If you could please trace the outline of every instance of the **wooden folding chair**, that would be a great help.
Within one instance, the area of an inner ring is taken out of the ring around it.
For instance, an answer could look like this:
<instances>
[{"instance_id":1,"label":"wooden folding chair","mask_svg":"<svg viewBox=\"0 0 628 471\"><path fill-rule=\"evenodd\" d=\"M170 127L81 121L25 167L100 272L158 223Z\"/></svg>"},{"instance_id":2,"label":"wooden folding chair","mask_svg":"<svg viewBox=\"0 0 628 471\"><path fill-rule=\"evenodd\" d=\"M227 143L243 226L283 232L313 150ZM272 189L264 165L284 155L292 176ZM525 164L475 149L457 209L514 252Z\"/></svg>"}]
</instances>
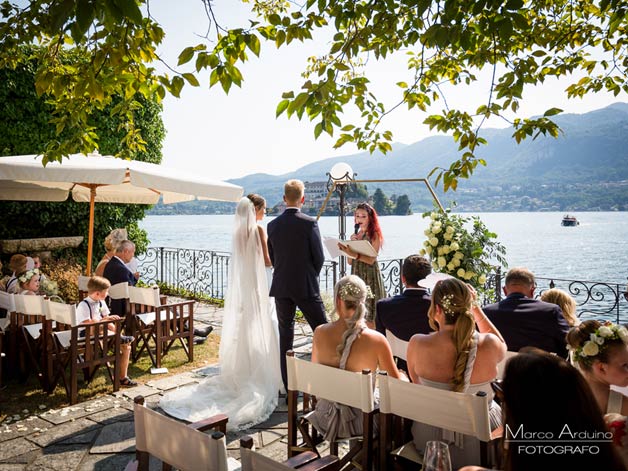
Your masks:
<instances>
[{"instance_id":1,"label":"wooden folding chair","mask_svg":"<svg viewBox=\"0 0 628 471\"><path fill-rule=\"evenodd\" d=\"M375 449L373 422L374 416L378 411L375 406L373 392L373 378L370 370L364 370L360 374L295 358L293 351L287 351L288 392L288 457L291 458L305 451L312 451L320 456L316 447L317 437L316 431L313 426L310 434L310 427L303 415L312 410L311 396L315 396L317 400L324 399L362 410L363 434L358 436L338 439L330 444L330 453L338 456L338 441L343 440L356 441L339 463L339 469L343 469L345 465L354 463L364 470L371 470L374 463ZM297 399L299 390L303 393L303 414L299 415L297 409ZM301 432L305 444L297 445L297 429Z\"/></svg>"},{"instance_id":2,"label":"wooden folding chair","mask_svg":"<svg viewBox=\"0 0 628 471\"><path fill-rule=\"evenodd\" d=\"M90 278L89 276L79 275L77 282L78 288L78 298L79 302L86 298L88 295L88 291L87 284Z\"/></svg>"},{"instance_id":3,"label":"wooden folding chair","mask_svg":"<svg viewBox=\"0 0 628 471\"><path fill-rule=\"evenodd\" d=\"M87 324L78 324L75 305L70 305L46 301L45 305L47 317L58 325L62 324L70 326L69 330L55 331L51 333L54 351L51 357L54 368L54 375L51 382L53 386L61 379L71 404L75 404L78 400L78 371L83 369L85 381L90 382L99 368L105 366L113 385L113 392L118 391L120 387L120 377L118 367L121 355L120 344L121 319L115 320L109 319ZM109 326L115 326L115 332L109 331ZM69 379L67 374L69 364Z\"/></svg>"},{"instance_id":4,"label":"wooden folding chair","mask_svg":"<svg viewBox=\"0 0 628 471\"><path fill-rule=\"evenodd\" d=\"M49 336L52 327L45 314L44 300L43 296L27 295L13 295L15 304L15 326L17 333L17 347L22 380L26 380L31 372L35 373L44 391L50 392L50 379L49 372L46 367L47 363L46 356L50 348Z\"/></svg>"},{"instance_id":5,"label":"wooden folding chair","mask_svg":"<svg viewBox=\"0 0 628 471\"><path fill-rule=\"evenodd\" d=\"M290 471L297 469L300 471L338 471L340 463L338 456L330 455L320 458L316 453L309 451L301 453L292 458L280 463L255 451L253 438L249 436L245 436L240 439L241 471Z\"/></svg>"},{"instance_id":6,"label":"wooden folding chair","mask_svg":"<svg viewBox=\"0 0 628 471\"><path fill-rule=\"evenodd\" d=\"M0 317L0 333L4 338L4 349L0 347L0 351L6 359L7 367L4 374L13 375L17 370L18 361L17 358L17 349L16 314L14 295L0 290L0 313L5 317Z\"/></svg>"},{"instance_id":7,"label":"wooden folding chair","mask_svg":"<svg viewBox=\"0 0 628 471\"><path fill-rule=\"evenodd\" d=\"M177 339L186 353L189 361L193 361L193 329L193 314L194 300L162 305L158 288L147 288L129 287L129 293L131 308L131 316L134 326L133 335L135 339L132 352L133 362L137 360L145 349L148 353L154 366L160 369L162 359L168 352ZM154 355L150 347L151 340L156 346Z\"/></svg>"},{"instance_id":8,"label":"wooden folding chair","mask_svg":"<svg viewBox=\"0 0 628 471\"><path fill-rule=\"evenodd\" d=\"M200 470L225 471L239 469L239 463L235 459L227 457L226 442L225 436L228 419L226 415L220 414L201 421L187 425L158 413L146 407L142 396L137 396L134 400L134 417L136 441L136 460L126 467L127 471L134 470L145 471L149 470L149 456L153 455L161 461L163 471L175 468L184 471ZM210 429L216 430L210 436L202 432Z\"/></svg>"},{"instance_id":9,"label":"wooden folding chair","mask_svg":"<svg viewBox=\"0 0 628 471\"><path fill-rule=\"evenodd\" d=\"M422 464L422 456L412 442L406 443L407 435L400 444L393 441L392 418L396 416L473 437L479 440L478 447L471 452L477 455L469 459L469 463L478 463L482 466L490 467L495 458L490 456L489 444L494 445L501 432L491 433L489 418L489 400L485 392L481 391L476 394L459 393L406 382L390 377L384 372L379 373L380 412L380 469L394 469L393 457Z\"/></svg>"}]
</instances>

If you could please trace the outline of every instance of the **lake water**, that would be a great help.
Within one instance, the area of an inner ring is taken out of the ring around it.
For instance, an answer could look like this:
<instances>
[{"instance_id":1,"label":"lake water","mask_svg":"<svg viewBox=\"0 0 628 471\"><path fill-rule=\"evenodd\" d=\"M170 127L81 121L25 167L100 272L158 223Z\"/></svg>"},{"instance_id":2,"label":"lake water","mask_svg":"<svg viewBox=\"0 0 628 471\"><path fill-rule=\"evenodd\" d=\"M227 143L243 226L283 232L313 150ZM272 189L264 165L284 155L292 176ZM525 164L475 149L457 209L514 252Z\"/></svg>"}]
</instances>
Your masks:
<instances>
[{"instance_id":1,"label":"lake water","mask_svg":"<svg viewBox=\"0 0 628 471\"><path fill-rule=\"evenodd\" d=\"M564 227L560 225L564 213L548 212L533 212L529 213L482 213L478 214L490 230L498 234L499 241L506 247L508 266L527 266L539 277L611 282L625 284L628 276L628 212L591 212L573 213L581 223L576 227ZM151 246L230 251L233 216L221 215L176 215L172 216L147 216L139 225L147 231ZM402 258L412 253L417 253L425 239L423 232L429 223L418 214L407 216L388 216L379 218L386 241L379 259ZM322 236L338 236L338 217L322 217L319 222ZM353 219L351 215L347 219L348 230L352 231ZM267 217L262 223L267 224L273 218Z\"/></svg>"}]
</instances>

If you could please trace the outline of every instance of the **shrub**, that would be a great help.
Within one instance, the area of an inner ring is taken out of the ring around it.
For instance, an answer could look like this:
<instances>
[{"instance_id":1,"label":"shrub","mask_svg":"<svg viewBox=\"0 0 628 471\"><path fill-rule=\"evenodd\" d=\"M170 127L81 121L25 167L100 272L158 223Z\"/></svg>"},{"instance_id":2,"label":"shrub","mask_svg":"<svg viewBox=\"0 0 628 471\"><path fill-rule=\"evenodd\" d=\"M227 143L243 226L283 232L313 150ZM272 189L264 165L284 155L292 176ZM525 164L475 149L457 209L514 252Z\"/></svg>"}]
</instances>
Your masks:
<instances>
[{"instance_id":1,"label":"shrub","mask_svg":"<svg viewBox=\"0 0 628 471\"><path fill-rule=\"evenodd\" d=\"M64 258L60 259L46 261L42 268L43 273L52 281L56 282L58 287L58 295L62 298L65 303L73 304L78 302L78 278L82 273L81 265L72 258L67 259Z\"/></svg>"}]
</instances>

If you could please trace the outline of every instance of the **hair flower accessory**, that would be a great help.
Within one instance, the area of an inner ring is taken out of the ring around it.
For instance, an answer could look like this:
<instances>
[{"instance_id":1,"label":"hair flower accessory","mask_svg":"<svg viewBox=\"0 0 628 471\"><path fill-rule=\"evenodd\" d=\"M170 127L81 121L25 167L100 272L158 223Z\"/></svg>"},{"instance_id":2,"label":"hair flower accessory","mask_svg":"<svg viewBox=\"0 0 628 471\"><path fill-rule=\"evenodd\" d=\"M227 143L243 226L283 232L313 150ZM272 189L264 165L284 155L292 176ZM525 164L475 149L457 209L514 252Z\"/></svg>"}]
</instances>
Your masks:
<instances>
[{"instance_id":1,"label":"hair flower accessory","mask_svg":"<svg viewBox=\"0 0 628 471\"><path fill-rule=\"evenodd\" d=\"M593 358L599 354L608 347L608 341L613 340L620 340L628 345L628 330L624 326L616 325L607 321L594 332L590 334L589 340L583 343L581 347L576 348L568 347L573 354L575 360L587 363L591 362Z\"/></svg>"},{"instance_id":2,"label":"hair flower accessory","mask_svg":"<svg viewBox=\"0 0 628 471\"><path fill-rule=\"evenodd\" d=\"M24 273L18 278L21 283L27 283L33 276L38 275L40 274L39 269L36 268L29 270Z\"/></svg>"},{"instance_id":3,"label":"hair flower accessory","mask_svg":"<svg viewBox=\"0 0 628 471\"><path fill-rule=\"evenodd\" d=\"M350 300L354 299L363 301L364 299L374 297L369 286L366 286L366 297L359 286L350 283L346 283L345 285L341 287L338 293L340 297L343 301Z\"/></svg>"}]
</instances>

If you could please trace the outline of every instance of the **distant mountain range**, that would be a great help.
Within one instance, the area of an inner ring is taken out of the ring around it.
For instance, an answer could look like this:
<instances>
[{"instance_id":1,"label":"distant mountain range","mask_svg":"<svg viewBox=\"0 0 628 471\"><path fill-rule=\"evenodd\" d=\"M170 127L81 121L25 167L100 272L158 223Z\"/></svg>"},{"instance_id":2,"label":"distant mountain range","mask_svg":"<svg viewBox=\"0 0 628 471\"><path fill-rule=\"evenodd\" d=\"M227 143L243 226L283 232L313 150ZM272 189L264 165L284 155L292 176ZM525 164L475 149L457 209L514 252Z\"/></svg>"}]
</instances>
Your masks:
<instances>
[{"instance_id":1,"label":"distant mountain range","mask_svg":"<svg viewBox=\"0 0 628 471\"><path fill-rule=\"evenodd\" d=\"M488 145L479 148L475 154L487 161L487 167L478 167L470 180L460 180L458 191L444 194L439 190L439 197L444 204L456 199L459 210L485 211L500 210L628 210L628 103L616 103L605 108L583 114L567 114L556 116L555 121L564 133L557 138L539 136L535 141L529 138L518 145L512 137L513 129L486 129L481 133L488 141ZM265 196L270 206L281 200L282 186L287 179L298 178L304 181L325 181L327 173L336 162L346 161L357 174L357 179L382 179L425 178L435 166L448 166L460 153L450 136L433 136L410 145L396 144L388 155L363 153L321 160L282 175L254 174L229 181L245 187L245 193L255 192ZM424 186L417 184L378 184L367 184L371 195L378 186L388 194L408 194L415 212L431 207L431 198Z\"/></svg>"}]
</instances>

